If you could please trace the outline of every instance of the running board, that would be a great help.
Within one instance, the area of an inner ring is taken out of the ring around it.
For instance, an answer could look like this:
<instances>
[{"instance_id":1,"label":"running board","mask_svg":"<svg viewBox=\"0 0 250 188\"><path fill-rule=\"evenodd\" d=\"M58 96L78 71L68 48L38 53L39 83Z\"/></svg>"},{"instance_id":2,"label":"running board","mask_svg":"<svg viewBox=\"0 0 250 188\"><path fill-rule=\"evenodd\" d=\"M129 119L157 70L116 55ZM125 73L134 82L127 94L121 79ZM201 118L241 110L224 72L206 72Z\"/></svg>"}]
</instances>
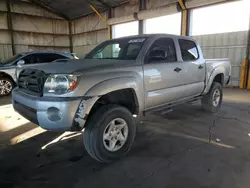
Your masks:
<instances>
[{"instance_id":1,"label":"running board","mask_svg":"<svg viewBox=\"0 0 250 188\"><path fill-rule=\"evenodd\" d=\"M175 109L173 109L174 107L179 105L182 104L188 103L189 104L194 104L200 101L201 98L202 100L202 96L198 96L200 97L196 97L188 100L184 100L179 102L173 103L162 105L158 107L144 111L143 113L144 115L151 114L157 114L155 113L159 114L164 115L168 113L173 111Z\"/></svg>"},{"instance_id":2,"label":"running board","mask_svg":"<svg viewBox=\"0 0 250 188\"><path fill-rule=\"evenodd\" d=\"M204 97L201 96L199 97L197 97L192 100L191 100L186 103L190 104L194 104L200 102L200 100Z\"/></svg>"}]
</instances>

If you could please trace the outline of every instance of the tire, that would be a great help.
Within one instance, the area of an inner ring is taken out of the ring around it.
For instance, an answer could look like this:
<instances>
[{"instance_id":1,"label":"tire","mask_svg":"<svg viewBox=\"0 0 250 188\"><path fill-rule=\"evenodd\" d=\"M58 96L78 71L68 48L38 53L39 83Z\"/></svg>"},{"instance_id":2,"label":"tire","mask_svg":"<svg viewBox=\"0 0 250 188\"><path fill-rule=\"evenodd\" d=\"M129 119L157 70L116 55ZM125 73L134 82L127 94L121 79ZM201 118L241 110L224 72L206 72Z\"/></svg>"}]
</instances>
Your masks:
<instances>
[{"instance_id":1,"label":"tire","mask_svg":"<svg viewBox=\"0 0 250 188\"><path fill-rule=\"evenodd\" d=\"M209 92L202 98L202 103L204 110L211 113L215 113L218 112L221 107L223 96L223 92L222 85L220 83L214 82L211 87ZM219 98L218 96L216 97L217 94L219 94Z\"/></svg>"},{"instance_id":2,"label":"tire","mask_svg":"<svg viewBox=\"0 0 250 188\"><path fill-rule=\"evenodd\" d=\"M89 118L86 125L83 136L83 140L85 148L89 155L96 160L103 163L107 163L112 162L125 156L130 149L133 143L135 137L136 131L136 126L135 121L130 111L122 106L114 105L106 105L101 107L95 112ZM118 129L117 127L121 126L126 125L120 131L120 136L118 135L120 130L115 131L111 131L113 126L114 129ZM111 151L112 145L113 147L112 143L116 143L115 147ZM119 140L119 138L126 138L126 140L122 139ZM117 134L118 136L113 137Z\"/></svg>"},{"instance_id":3,"label":"tire","mask_svg":"<svg viewBox=\"0 0 250 188\"><path fill-rule=\"evenodd\" d=\"M10 79L6 77L0 77L0 97L2 96L6 96L11 94L12 90L14 87L14 82Z\"/></svg>"}]
</instances>

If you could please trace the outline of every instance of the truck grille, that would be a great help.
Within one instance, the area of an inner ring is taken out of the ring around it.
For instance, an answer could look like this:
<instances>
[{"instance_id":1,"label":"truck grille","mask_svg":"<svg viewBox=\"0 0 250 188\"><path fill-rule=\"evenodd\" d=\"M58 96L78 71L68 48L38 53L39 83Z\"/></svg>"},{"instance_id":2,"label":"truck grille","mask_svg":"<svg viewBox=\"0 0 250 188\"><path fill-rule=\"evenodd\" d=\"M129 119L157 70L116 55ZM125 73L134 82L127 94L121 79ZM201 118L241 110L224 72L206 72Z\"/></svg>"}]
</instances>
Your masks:
<instances>
[{"instance_id":1,"label":"truck grille","mask_svg":"<svg viewBox=\"0 0 250 188\"><path fill-rule=\"evenodd\" d=\"M43 87L46 80L48 76L44 71L32 69L25 69L19 74L18 83L19 88L26 93L27 93L38 96L42 96L43 92Z\"/></svg>"}]
</instances>

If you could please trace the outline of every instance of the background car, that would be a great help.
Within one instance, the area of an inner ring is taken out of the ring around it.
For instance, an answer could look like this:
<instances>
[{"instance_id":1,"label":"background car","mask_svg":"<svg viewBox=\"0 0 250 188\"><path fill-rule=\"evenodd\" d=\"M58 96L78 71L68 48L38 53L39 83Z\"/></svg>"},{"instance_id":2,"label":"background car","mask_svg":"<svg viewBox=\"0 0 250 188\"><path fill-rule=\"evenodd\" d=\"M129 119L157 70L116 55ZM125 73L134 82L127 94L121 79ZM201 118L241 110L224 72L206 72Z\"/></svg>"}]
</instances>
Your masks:
<instances>
[{"instance_id":1,"label":"background car","mask_svg":"<svg viewBox=\"0 0 250 188\"><path fill-rule=\"evenodd\" d=\"M78 59L78 57L74 54L69 52L49 51L33 51L31 52L21 53L14 56L1 62L0 65L0 96L4 96L10 94L15 85L17 79L16 72L16 68L18 67L29 68L35 65L43 63L50 63L58 59Z\"/></svg>"}]
</instances>

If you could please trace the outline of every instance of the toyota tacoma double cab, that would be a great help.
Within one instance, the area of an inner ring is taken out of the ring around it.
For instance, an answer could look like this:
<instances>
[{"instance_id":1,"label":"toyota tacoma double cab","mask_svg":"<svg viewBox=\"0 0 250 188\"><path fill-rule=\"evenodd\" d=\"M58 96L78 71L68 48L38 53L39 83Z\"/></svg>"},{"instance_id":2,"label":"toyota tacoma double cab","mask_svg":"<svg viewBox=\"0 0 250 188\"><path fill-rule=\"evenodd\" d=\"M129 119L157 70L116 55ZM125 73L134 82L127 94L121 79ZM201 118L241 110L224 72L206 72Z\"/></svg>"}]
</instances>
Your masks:
<instances>
[{"instance_id":1,"label":"toyota tacoma double cab","mask_svg":"<svg viewBox=\"0 0 250 188\"><path fill-rule=\"evenodd\" d=\"M101 162L110 162L122 157L130 150L136 134L136 121L149 113L165 110L166 113L181 103L201 100L205 111L215 113L221 108L223 93L222 87L230 81L231 65L227 59L205 60L199 45L194 39L187 37L162 34L152 34L150 35L140 35L110 40L103 42L86 55L84 59L76 60L65 60L50 64L38 66L34 69L25 69L20 72L16 88L12 92L14 109L29 120L47 130L64 131L83 131L84 146L91 157Z\"/></svg>"}]
</instances>

